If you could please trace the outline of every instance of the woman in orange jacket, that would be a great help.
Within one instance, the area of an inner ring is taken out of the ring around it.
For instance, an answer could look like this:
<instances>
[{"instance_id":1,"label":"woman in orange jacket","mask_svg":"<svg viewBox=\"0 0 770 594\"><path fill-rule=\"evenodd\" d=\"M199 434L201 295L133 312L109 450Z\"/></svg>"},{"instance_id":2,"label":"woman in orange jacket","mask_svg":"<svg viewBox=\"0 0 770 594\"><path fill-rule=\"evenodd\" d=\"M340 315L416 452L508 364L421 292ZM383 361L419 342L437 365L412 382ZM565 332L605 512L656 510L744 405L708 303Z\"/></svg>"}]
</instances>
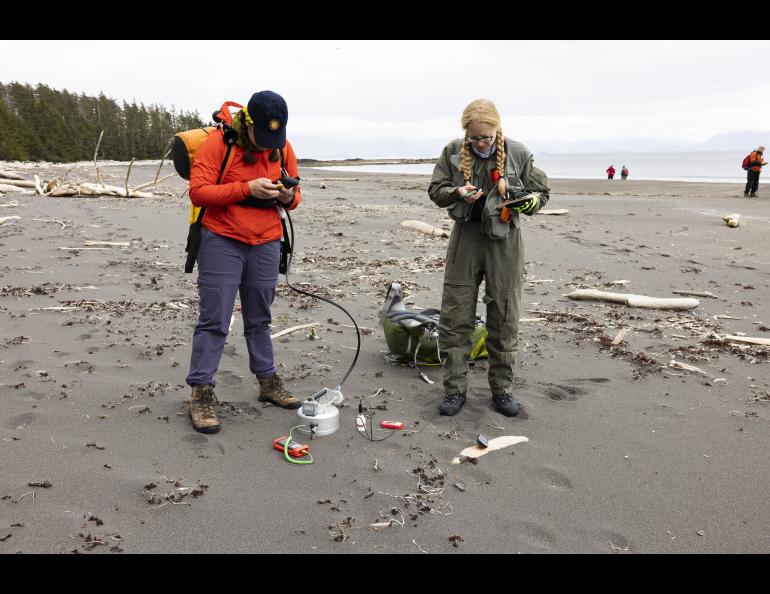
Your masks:
<instances>
[{"instance_id":1,"label":"woman in orange jacket","mask_svg":"<svg viewBox=\"0 0 770 594\"><path fill-rule=\"evenodd\" d=\"M270 334L271 306L276 292L280 254L280 239L283 234L280 209L295 209L301 201L300 187L287 188L275 182L285 173L294 178L298 173L297 160L291 145L286 139L288 109L284 98L271 91L261 91L253 95L244 109L234 115L232 128L235 139L235 153L232 163L221 182L217 182L227 147L221 130L214 131L200 147L191 170L189 195L194 206L206 207L198 256L199 319L194 332L190 368L186 381L192 388L189 411L193 427L200 432L213 433L221 428L215 412L214 379L229 331L236 293L240 293L243 322L250 368L260 383L259 400L271 402L283 408L294 409L302 404L284 386L276 371Z\"/></svg>"}]
</instances>

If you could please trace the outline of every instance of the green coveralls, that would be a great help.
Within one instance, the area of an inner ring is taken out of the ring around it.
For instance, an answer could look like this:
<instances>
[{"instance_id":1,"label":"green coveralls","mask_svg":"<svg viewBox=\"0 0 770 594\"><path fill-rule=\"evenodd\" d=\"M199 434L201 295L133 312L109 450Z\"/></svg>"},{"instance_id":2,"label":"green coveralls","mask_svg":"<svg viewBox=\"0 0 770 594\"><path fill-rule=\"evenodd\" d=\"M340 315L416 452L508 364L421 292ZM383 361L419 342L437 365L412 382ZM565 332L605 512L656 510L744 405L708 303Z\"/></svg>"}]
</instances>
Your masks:
<instances>
[{"instance_id":1,"label":"green coveralls","mask_svg":"<svg viewBox=\"0 0 770 594\"><path fill-rule=\"evenodd\" d=\"M523 262L522 242L518 212L511 212L510 231L502 239L490 239L483 233L481 221L457 221L457 207L453 210L455 222L448 246L440 316L439 345L445 356L443 379L445 394L466 393L469 356L472 348L470 337L475 327L478 290L483 278L486 282L484 301L487 311L486 322L488 333L486 347L489 354L488 380L493 395L512 393L513 370L517 357L518 324L522 294ZM436 163L428 192L432 201L441 207L450 208L462 200L454 189L466 184L461 169L462 138L447 144ZM509 188L523 185L524 189L541 192L540 208L547 202L549 189L546 174L533 166L532 154L522 144L506 138L506 172ZM496 168L496 158L482 159L473 154L471 185L481 188L487 197L495 184L491 174ZM470 206L459 205L461 218L470 218Z\"/></svg>"}]
</instances>

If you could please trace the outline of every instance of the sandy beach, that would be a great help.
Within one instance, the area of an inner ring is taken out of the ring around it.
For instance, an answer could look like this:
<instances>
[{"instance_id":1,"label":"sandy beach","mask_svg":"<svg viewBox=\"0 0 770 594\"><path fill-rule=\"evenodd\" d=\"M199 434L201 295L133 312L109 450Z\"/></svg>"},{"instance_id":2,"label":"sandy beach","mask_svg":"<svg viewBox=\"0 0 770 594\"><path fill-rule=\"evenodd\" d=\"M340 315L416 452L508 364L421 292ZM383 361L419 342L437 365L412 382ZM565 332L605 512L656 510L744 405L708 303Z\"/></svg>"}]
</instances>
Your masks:
<instances>
[{"instance_id":1,"label":"sandy beach","mask_svg":"<svg viewBox=\"0 0 770 594\"><path fill-rule=\"evenodd\" d=\"M242 323L237 313L216 380L223 429L213 436L194 432L188 418L186 376L197 309L196 274L183 273L189 202L180 177L161 183L158 198L54 198L10 191L0 199L0 226L0 553L608 553L770 553L770 347L719 340L724 335L770 338L770 192L760 185L760 198L743 199L743 185L621 180L553 180L549 209L569 209L567 215L524 217L525 280L516 392L524 407L518 418L504 418L493 409L483 361L471 369L468 402L457 417L440 417L441 369L428 367L429 385L411 368L390 364L379 315L389 283L400 282L410 308L440 307L446 241L405 229L399 223L413 218L450 230L453 221L427 197L428 176L329 172L300 167L304 201L292 215L296 238L291 284L337 301L349 310L363 330L357 365L344 385L339 432L309 441L315 462L301 467L287 463L271 443L298 422L296 413L257 402L258 384L250 374ZM273 331L318 322L315 332L301 331L275 339L276 359L288 387L302 398L339 382L355 355L356 335L341 310L291 291L282 276L273 310ZM663 311L568 299L565 294L581 288L675 298L673 291L709 292L692 311ZM383 442L368 442L355 431L355 417L360 396L377 408L374 420L403 420L406 428ZM482 433L487 437L522 436L528 439L473 460L452 461ZM19 168L5 162L0 168L49 179L72 168L66 164ZM102 165L103 181L122 186L128 164ZM131 186L154 179L158 163L133 165ZM86 163L69 173L71 179L96 180ZM741 213L740 227L730 229L721 219L727 213ZM127 246L86 245L86 241L127 242ZM611 342L624 327L629 330L617 345Z\"/></svg>"}]
</instances>

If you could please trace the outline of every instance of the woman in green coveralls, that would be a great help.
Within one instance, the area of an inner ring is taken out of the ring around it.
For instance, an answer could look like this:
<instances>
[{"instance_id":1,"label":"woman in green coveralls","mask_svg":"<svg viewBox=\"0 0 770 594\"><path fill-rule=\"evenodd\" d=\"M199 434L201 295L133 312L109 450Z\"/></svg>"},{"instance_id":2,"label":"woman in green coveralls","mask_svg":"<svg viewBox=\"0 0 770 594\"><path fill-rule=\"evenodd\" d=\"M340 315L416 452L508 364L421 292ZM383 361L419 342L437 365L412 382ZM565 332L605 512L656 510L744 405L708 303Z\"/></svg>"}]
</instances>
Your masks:
<instances>
[{"instance_id":1,"label":"woman in green coveralls","mask_svg":"<svg viewBox=\"0 0 770 594\"><path fill-rule=\"evenodd\" d=\"M439 343L445 357L443 379L445 396L439 408L441 415L456 415L466 401L468 364L471 348L470 337L475 327L478 292L481 281L485 280L486 325L488 332L486 347L489 354L488 379L496 411L508 416L517 416L522 405L513 397L513 369L517 355L518 324L522 291L523 257L519 214L534 215L549 199L548 177L533 165L533 155L524 145L504 136L500 124L500 116L494 104L485 98L470 103L463 112L461 122L466 137L451 141L443 150L436 163L428 192L432 201L447 210L455 222L448 245L440 316ZM514 200L518 202L509 209L503 207L503 202Z\"/></svg>"}]
</instances>

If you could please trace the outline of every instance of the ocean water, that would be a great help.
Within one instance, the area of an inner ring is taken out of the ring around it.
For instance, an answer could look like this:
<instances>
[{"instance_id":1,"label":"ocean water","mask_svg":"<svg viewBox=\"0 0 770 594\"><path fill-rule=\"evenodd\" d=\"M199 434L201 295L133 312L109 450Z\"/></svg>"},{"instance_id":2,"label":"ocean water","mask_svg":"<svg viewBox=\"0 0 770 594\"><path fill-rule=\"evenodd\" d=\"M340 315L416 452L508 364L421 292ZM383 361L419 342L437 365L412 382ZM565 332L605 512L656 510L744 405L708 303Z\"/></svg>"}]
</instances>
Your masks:
<instances>
[{"instance_id":1,"label":"ocean water","mask_svg":"<svg viewBox=\"0 0 770 594\"><path fill-rule=\"evenodd\" d=\"M604 153L568 154L535 153L535 164L554 179L607 179L606 170L611 163L616 169L615 180L620 180L620 171L625 164L629 171L629 180L649 180L746 184L746 173L741 167L742 160L749 151L738 153L733 151L674 153ZM316 169L344 172L388 173L432 175L434 164L388 164L384 165L360 165L317 167ZM770 170L760 176L760 183L768 183L770 175Z\"/></svg>"}]
</instances>

